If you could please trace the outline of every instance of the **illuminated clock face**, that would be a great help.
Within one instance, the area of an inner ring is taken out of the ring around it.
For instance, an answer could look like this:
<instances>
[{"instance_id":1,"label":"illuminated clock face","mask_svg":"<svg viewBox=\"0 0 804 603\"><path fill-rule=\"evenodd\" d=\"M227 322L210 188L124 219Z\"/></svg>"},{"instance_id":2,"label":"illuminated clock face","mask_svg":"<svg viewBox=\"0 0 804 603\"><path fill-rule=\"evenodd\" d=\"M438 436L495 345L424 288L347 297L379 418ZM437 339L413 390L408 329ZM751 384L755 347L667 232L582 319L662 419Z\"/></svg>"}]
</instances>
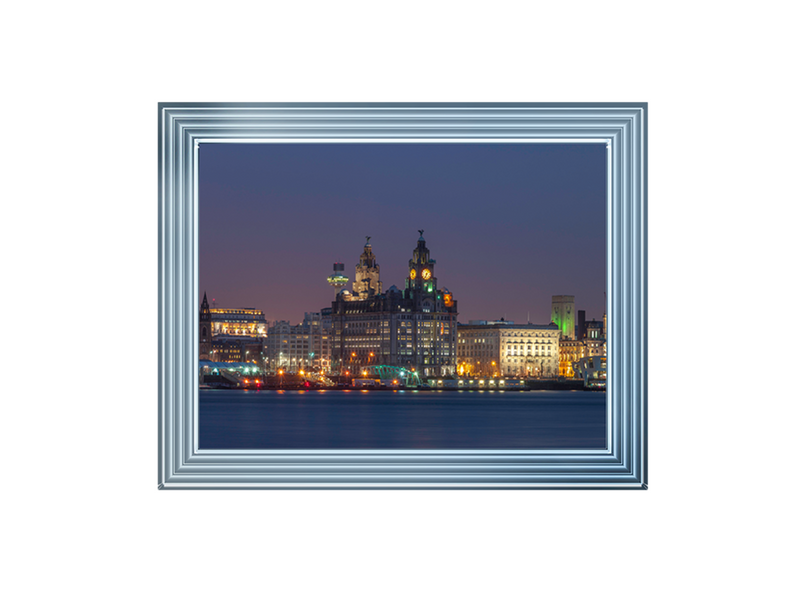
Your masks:
<instances>
[{"instance_id":1,"label":"illuminated clock face","mask_svg":"<svg viewBox=\"0 0 804 603\"><path fill-rule=\"evenodd\" d=\"M411 269L410 273L410 277L411 279L415 279L416 277L416 271L415 269Z\"/></svg>"},{"instance_id":2,"label":"illuminated clock face","mask_svg":"<svg viewBox=\"0 0 804 603\"><path fill-rule=\"evenodd\" d=\"M425 280L429 280L430 279L432 275L430 270L426 268L422 271L422 276Z\"/></svg>"}]
</instances>

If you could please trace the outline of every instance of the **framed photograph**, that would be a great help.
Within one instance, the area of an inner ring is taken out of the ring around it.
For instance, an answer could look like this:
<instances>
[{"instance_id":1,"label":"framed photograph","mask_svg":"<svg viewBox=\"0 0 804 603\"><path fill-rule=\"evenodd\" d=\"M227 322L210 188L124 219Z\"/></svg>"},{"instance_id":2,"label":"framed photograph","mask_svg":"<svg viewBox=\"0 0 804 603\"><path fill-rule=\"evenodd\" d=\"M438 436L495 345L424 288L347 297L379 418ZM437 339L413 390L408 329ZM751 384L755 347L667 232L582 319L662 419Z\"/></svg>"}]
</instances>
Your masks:
<instances>
[{"instance_id":1,"label":"framed photograph","mask_svg":"<svg viewBox=\"0 0 804 603\"><path fill-rule=\"evenodd\" d=\"M159 110L159 489L359 488L647 488L647 103L376 104L160 103Z\"/></svg>"}]
</instances>

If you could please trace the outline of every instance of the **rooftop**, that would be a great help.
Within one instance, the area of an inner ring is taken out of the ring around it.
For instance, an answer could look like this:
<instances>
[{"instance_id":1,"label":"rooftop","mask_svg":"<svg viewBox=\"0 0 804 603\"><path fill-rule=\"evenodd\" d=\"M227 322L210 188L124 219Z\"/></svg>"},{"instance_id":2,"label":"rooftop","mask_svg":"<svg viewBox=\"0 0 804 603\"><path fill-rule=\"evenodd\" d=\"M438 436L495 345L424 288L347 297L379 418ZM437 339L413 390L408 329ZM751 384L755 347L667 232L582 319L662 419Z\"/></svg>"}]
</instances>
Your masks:
<instances>
[{"instance_id":1,"label":"rooftop","mask_svg":"<svg viewBox=\"0 0 804 603\"><path fill-rule=\"evenodd\" d=\"M512 329L547 330L554 330L558 331L559 327L554 323L550 323L546 325L542 325L529 323L525 324L516 324L512 322L487 321L470 321L469 324L458 323L458 329Z\"/></svg>"}]
</instances>

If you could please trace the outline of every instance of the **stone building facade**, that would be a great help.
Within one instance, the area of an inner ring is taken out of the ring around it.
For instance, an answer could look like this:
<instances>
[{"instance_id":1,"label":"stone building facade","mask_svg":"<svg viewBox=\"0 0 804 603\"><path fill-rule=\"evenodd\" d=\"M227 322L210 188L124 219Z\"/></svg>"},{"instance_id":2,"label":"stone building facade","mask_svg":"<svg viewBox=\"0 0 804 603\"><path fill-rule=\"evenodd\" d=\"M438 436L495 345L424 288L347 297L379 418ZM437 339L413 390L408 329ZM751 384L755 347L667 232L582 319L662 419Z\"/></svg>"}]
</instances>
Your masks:
<instances>
[{"instance_id":1,"label":"stone building facade","mask_svg":"<svg viewBox=\"0 0 804 603\"><path fill-rule=\"evenodd\" d=\"M396 366L416 371L425 376L451 375L456 371L457 302L446 288L438 289L435 260L431 257L421 230L420 237L409 264L404 291L392 286L382 294L379 268L368 238L358 264L352 294L347 290L341 291L332 305L331 319L332 329L332 369L343 374L357 374L366 367L373 365Z\"/></svg>"},{"instance_id":2,"label":"stone building facade","mask_svg":"<svg viewBox=\"0 0 804 603\"><path fill-rule=\"evenodd\" d=\"M262 343L266 335L267 325L263 312L253 308L210 308L205 291L199 314L199 359L228 362L242 362L261 361Z\"/></svg>"},{"instance_id":3,"label":"stone building facade","mask_svg":"<svg viewBox=\"0 0 804 603\"><path fill-rule=\"evenodd\" d=\"M372 250L372 247L369 242L371 237L366 237L366 243L363 251L355 268L355 278L353 284L353 297L361 300L365 300L378 295L382 294L382 283L380 280L380 267Z\"/></svg>"},{"instance_id":4,"label":"stone building facade","mask_svg":"<svg viewBox=\"0 0 804 603\"><path fill-rule=\"evenodd\" d=\"M267 330L264 348L264 361L266 370L273 372L283 370L296 373L299 369L330 372L331 350L330 332L327 319L321 312L306 313L303 322L297 325L292 325L287 321L275 321Z\"/></svg>"},{"instance_id":5,"label":"stone building facade","mask_svg":"<svg viewBox=\"0 0 804 603\"><path fill-rule=\"evenodd\" d=\"M563 377L570 378L575 377L574 368L575 364L584 356L585 352L582 340L572 339L562 339L559 344L560 355L559 360L559 375Z\"/></svg>"},{"instance_id":6,"label":"stone building facade","mask_svg":"<svg viewBox=\"0 0 804 603\"><path fill-rule=\"evenodd\" d=\"M607 353L606 336L607 321L604 314L604 321L586 320L584 311L578 311L577 334L577 339L560 339L560 351L559 374L564 377L571 378L578 378L576 367L581 359L597 357L605 357Z\"/></svg>"},{"instance_id":7,"label":"stone building facade","mask_svg":"<svg viewBox=\"0 0 804 603\"><path fill-rule=\"evenodd\" d=\"M458 325L458 374L482 377L525 377L536 378L557 376L559 371L559 345L560 331L557 325L516 324L502 321L485 323L480 320L480 324Z\"/></svg>"}]
</instances>

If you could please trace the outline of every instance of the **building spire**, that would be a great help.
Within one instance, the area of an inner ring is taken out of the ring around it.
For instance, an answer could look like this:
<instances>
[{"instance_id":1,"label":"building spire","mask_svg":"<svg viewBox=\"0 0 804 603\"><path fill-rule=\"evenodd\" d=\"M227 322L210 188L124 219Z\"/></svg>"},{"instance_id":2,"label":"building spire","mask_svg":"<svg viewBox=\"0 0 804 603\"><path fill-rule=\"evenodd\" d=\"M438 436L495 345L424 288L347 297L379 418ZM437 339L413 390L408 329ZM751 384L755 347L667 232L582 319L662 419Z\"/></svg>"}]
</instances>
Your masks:
<instances>
[{"instance_id":1,"label":"building spire","mask_svg":"<svg viewBox=\"0 0 804 603\"><path fill-rule=\"evenodd\" d=\"M361 299L367 299L382 292L382 283L380 280L380 267L376 261L376 257L369 242L371 237L367 237L363 252L360 257L359 262L356 266L355 277L353 285L353 295L357 296Z\"/></svg>"}]
</instances>

